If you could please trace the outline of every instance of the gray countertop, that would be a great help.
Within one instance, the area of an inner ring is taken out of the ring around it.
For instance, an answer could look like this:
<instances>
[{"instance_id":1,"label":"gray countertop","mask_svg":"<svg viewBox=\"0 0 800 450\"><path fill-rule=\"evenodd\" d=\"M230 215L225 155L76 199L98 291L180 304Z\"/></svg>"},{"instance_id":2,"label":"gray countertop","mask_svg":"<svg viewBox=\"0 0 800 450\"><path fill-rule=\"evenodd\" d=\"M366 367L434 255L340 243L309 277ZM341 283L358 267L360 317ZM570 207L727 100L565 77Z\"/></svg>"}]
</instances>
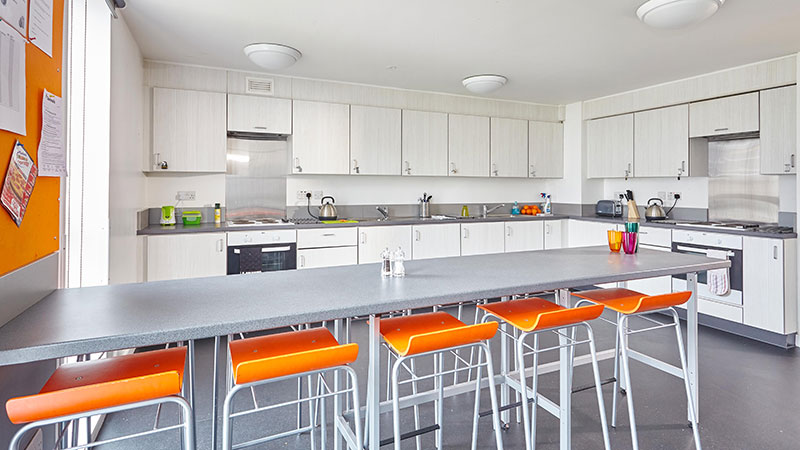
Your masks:
<instances>
[{"instance_id":1,"label":"gray countertop","mask_svg":"<svg viewBox=\"0 0 800 450\"><path fill-rule=\"evenodd\" d=\"M74 355L208 337L355 316L516 294L710 270L729 266L730 262L701 256L641 249L636 255L613 253L603 246L409 261L405 278L381 279L378 264L327 268L57 290L0 328L0 366Z\"/></svg>"},{"instance_id":2,"label":"gray countertop","mask_svg":"<svg viewBox=\"0 0 800 450\"><path fill-rule=\"evenodd\" d=\"M490 216L486 218L473 217L464 219L450 219L446 220L422 219L414 217L402 218L393 218L387 221L379 221L375 219L362 219L357 223L272 225L264 226L228 226L224 223L219 226L212 223L190 226L177 225L171 226L151 225L138 231L137 235L166 235L190 233L244 231L291 229L302 229L336 227L361 227L450 223L500 222L511 221L534 221L567 219L624 224L626 220L618 217L614 218L609 217L566 215L534 216ZM648 222L642 220L641 224L650 227L712 232L737 235L742 235L766 238L788 239L797 237L797 233L771 233L732 229L715 229L692 227L666 223Z\"/></svg>"}]
</instances>

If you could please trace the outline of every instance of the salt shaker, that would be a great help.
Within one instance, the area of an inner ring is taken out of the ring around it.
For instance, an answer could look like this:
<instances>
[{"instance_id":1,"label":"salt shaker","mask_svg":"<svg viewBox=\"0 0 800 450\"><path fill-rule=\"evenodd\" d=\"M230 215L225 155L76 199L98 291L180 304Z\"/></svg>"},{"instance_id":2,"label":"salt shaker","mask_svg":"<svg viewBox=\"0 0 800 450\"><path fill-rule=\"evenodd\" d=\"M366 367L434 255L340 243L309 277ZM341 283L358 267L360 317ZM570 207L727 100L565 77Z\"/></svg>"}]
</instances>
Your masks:
<instances>
[{"instance_id":1,"label":"salt shaker","mask_svg":"<svg viewBox=\"0 0 800 450\"><path fill-rule=\"evenodd\" d=\"M401 247L398 247L393 255L392 266L392 275L395 277L405 277L405 269L404 265L405 255Z\"/></svg>"},{"instance_id":2,"label":"salt shaker","mask_svg":"<svg viewBox=\"0 0 800 450\"><path fill-rule=\"evenodd\" d=\"M392 277L392 253L387 247L382 251L381 256L382 261L381 268L381 275L383 278Z\"/></svg>"}]
</instances>

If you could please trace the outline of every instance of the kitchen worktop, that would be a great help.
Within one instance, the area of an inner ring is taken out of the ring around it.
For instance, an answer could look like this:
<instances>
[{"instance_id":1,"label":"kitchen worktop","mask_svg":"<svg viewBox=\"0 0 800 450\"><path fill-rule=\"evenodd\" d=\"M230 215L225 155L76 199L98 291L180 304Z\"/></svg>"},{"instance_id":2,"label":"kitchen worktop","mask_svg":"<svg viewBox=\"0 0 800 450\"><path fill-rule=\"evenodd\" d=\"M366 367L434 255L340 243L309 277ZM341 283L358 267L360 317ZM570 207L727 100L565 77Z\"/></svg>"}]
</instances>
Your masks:
<instances>
[{"instance_id":1,"label":"kitchen worktop","mask_svg":"<svg viewBox=\"0 0 800 450\"><path fill-rule=\"evenodd\" d=\"M626 219L618 217L609 217L570 215L561 215L555 214L550 216L504 215L497 215L484 218L475 217L437 220L439 219L422 219L415 217L399 217L381 221L375 218L359 219L359 223L346 223L324 224L316 223L306 224L251 226L229 226L224 223L218 226L212 223L191 226L177 225L171 226L151 225L138 231L137 235L166 235L192 233L217 232L249 231L343 227L361 227L432 224L493 222L524 221L540 221L570 219L597 222L604 222L616 224L624 224ZM686 230L768 238L785 239L797 238L797 233L773 233L725 228L718 229L702 228L676 224L653 222L647 222L642 219L641 224L648 227Z\"/></svg>"}]
</instances>

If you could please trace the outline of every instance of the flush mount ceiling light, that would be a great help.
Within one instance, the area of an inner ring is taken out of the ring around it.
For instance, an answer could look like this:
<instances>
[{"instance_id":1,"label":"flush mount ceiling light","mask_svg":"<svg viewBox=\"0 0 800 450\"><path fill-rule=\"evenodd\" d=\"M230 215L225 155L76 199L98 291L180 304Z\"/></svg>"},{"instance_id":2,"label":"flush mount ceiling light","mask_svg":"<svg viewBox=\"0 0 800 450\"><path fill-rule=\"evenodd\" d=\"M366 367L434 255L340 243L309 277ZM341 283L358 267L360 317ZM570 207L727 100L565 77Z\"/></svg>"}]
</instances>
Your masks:
<instances>
[{"instance_id":1,"label":"flush mount ceiling light","mask_svg":"<svg viewBox=\"0 0 800 450\"><path fill-rule=\"evenodd\" d=\"M705 20L712 16L724 4L725 0L649 0L640 6L637 10L637 15L641 21L648 25L656 28L669 29L673 29L682 28Z\"/></svg>"},{"instance_id":2,"label":"flush mount ceiling light","mask_svg":"<svg viewBox=\"0 0 800 450\"><path fill-rule=\"evenodd\" d=\"M507 83L507 78L501 75L487 74L476 75L465 78L461 81L466 89L474 93L481 94L486 94L500 88Z\"/></svg>"},{"instance_id":3,"label":"flush mount ceiling light","mask_svg":"<svg viewBox=\"0 0 800 450\"><path fill-rule=\"evenodd\" d=\"M301 52L291 47L285 45L272 43L254 43L244 47L244 53L256 64L263 68L270 70L281 70L289 67L298 61L302 56Z\"/></svg>"}]
</instances>

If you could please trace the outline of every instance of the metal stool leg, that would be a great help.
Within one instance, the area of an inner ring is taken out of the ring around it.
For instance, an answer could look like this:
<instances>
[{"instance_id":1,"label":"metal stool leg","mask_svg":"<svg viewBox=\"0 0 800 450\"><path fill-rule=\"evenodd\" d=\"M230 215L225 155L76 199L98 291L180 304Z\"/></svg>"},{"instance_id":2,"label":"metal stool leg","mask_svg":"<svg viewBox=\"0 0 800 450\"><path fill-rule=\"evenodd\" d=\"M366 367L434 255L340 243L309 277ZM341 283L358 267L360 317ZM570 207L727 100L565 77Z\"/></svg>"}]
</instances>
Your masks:
<instances>
[{"instance_id":1,"label":"metal stool leg","mask_svg":"<svg viewBox=\"0 0 800 450\"><path fill-rule=\"evenodd\" d=\"M393 445L395 450L401 450L401 443L399 409L399 390L398 379L399 369L403 360L403 358L398 357L393 366L392 373L392 387L393 427L394 442Z\"/></svg>"},{"instance_id":2,"label":"metal stool leg","mask_svg":"<svg viewBox=\"0 0 800 450\"><path fill-rule=\"evenodd\" d=\"M633 450L638 450L638 435L636 427L631 385L630 378L630 371L627 345L624 338L627 332L626 329L627 316L623 315L622 314L618 322L618 333L621 343L621 366L627 391L626 397L627 399L629 419L631 430L632 444Z\"/></svg>"},{"instance_id":3,"label":"metal stool leg","mask_svg":"<svg viewBox=\"0 0 800 450\"><path fill-rule=\"evenodd\" d=\"M436 407L436 419L439 429L435 431L436 437L436 446L437 450L443 450L443 412L444 390L444 377L442 374L444 371L444 353L438 354L438 370L439 374L438 379L438 401Z\"/></svg>"},{"instance_id":4,"label":"metal stool leg","mask_svg":"<svg viewBox=\"0 0 800 450\"><path fill-rule=\"evenodd\" d=\"M490 397L492 405L494 429L496 442L496 446L497 450L503 450L502 432L500 424L498 401L495 389L494 371L490 348L487 342L481 342L479 345L485 353L487 364L487 373L489 384Z\"/></svg>"},{"instance_id":5,"label":"metal stool leg","mask_svg":"<svg viewBox=\"0 0 800 450\"><path fill-rule=\"evenodd\" d=\"M414 417L415 429L419 429L421 425L420 426L420 421L419 406L414 404L413 409L414 413ZM413 378L417 377L416 376L416 368L415 359L412 358L409 362ZM412 392L415 396L418 391L418 381L412 381ZM416 436L415 440L417 450L421 450L421 436Z\"/></svg>"},{"instance_id":6,"label":"metal stool leg","mask_svg":"<svg viewBox=\"0 0 800 450\"><path fill-rule=\"evenodd\" d=\"M531 450L531 444L530 440L531 434L531 425L530 410L528 405L527 380L525 375L524 352L524 340L527 334L523 333L520 338L516 341L516 352L517 368L519 376L521 388L521 398L523 414L523 425L525 440L525 446L526 450ZM536 394L534 391L534 397Z\"/></svg>"},{"instance_id":7,"label":"metal stool leg","mask_svg":"<svg viewBox=\"0 0 800 450\"><path fill-rule=\"evenodd\" d=\"M612 415L611 426L616 429L617 421L617 406L620 393L620 363L619 359L620 353L620 335L617 331L615 338L614 372L613 394L612 399ZM619 323L620 314L617 312L617 323Z\"/></svg>"},{"instance_id":8,"label":"metal stool leg","mask_svg":"<svg viewBox=\"0 0 800 450\"><path fill-rule=\"evenodd\" d=\"M533 346L534 350L533 357L533 379L532 383L533 395L533 402L531 406L531 430L530 437L531 449L535 449L536 445L536 425L538 405L538 374L539 356L538 352L539 348L539 336L538 333L534 335L534 342Z\"/></svg>"},{"instance_id":9,"label":"metal stool leg","mask_svg":"<svg viewBox=\"0 0 800 450\"><path fill-rule=\"evenodd\" d=\"M477 450L478 428L480 413L480 403L481 381L481 375L482 371L481 366L483 353L478 351L478 360L476 370L476 380L474 408L473 423L471 446L471 450Z\"/></svg>"},{"instance_id":10,"label":"metal stool leg","mask_svg":"<svg viewBox=\"0 0 800 450\"><path fill-rule=\"evenodd\" d=\"M674 308L670 308L675 324L675 329L677 341L683 373L684 382L690 414L692 418L692 427L695 443L696 450L701 450L701 445L699 433L699 427L690 385L685 350L683 345L682 332L678 315Z\"/></svg>"},{"instance_id":11,"label":"metal stool leg","mask_svg":"<svg viewBox=\"0 0 800 450\"><path fill-rule=\"evenodd\" d=\"M602 391L602 386L600 377L593 331L591 327L588 323L584 323L587 330L591 356L592 360L592 366L599 411L600 415L605 450L610 450L611 447L610 442L605 408Z\"/></svg>"}]
</instances>

